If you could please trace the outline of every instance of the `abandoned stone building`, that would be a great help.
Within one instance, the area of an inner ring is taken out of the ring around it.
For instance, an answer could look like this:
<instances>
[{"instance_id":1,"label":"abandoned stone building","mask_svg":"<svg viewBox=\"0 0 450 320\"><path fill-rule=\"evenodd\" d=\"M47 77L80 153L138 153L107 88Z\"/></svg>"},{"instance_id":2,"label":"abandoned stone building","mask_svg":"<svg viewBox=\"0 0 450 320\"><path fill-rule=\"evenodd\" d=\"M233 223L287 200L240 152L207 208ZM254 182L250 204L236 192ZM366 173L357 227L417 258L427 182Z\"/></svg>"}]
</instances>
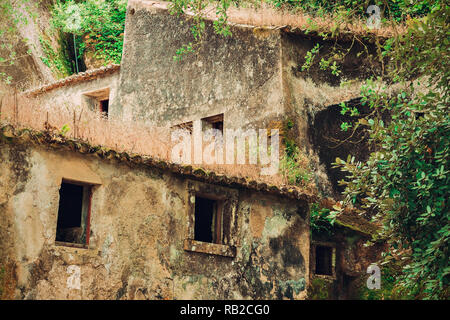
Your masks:
<instances>
[{"instance_id":1,"label":"abandoned stone building","mask_svg":"<svg viewBox=\"0 0 450 320\"><path fill-rule=\"evenodd\" d=\"M91 110L97 110L109 116L109 108L110 102L115 101L117 95L120 65L111 65L109 66L87 71L34 89L27 91L26 95L30 97L39 99L39 103L55 106L62 108L65 106L77 106L81 108L87 108Z\"/></svg>"},{"instance_id":2,"label":"abandoned stone building","mask_svg":"<svg viewBox=\"0 0 450 320\"><path fill-rule=\"evenodd\" d=\"M28 91L27 95L38 98L44 103L61 106L67 103L104 112L110 118L140 120L150 124L167 127L192 126L192 122L200 120L204 127L218 128L225 134L227 129L269 129L277 128L285 131L287 123L291 123L288 133L307 154L313 168L319 189L326 196L335 196L339 189L337 181L343 176L330 165L337 156L345 157L350 153L355 153L358 159L363 159L368 151L363 142L356 149L353 143L340 144L337 150L325 136L338 135L342 141L347 138L336 125L341 121L355 121L349 117L340 115L338 105L343 102L359 105L360 89L363 79L378 63L358 56L362 50L375 51L375 45L369 42L360 44L345 38L345 34L338 39L338 44L348 51L343 60L341 74L334 75L315 66L307 71L302 71L306 53L319 43L321 48L316 59L320 59L330 53L335 40L326 41L312 32L307 34L298 29L285 26L259 27L238 23L231 25L232 37L217 36L213 30L212 21L206 21L206 29L202 43L195 54L187 55L179 62L173 62L173 55L182 45L191 40L188 18L171 15L166 2L131 0L128 5L122 61L120 66L116 65L89 71ZM361 138L356 133L354 141Z\"/></svg>"},{"instance_id":3,"label":"abandoned stone building","mask_svg":"<svg viewBox=\"0 0 450 320\"><path fill-rule=\"evenodd\" d=\"M14 270L13 296L24 298L51 298L116 299L125 298L174 299L305 298L309 260L308 196L293 189L280 189L259 183L208 174L201 170L154 161L150 158L135 157L95 148L77 141L55 139L29 130L17 132L11 127L3 127L2 132L1 164L2 212L2 255L10 258L6 273ZM79 291L68 285L68 266L80 266L81 287Z\"/></svg>"},{"instance_id":4,"label":"abandoned stone building","mask_svg":"<svg viewBox=\"0 0 450 320\"><path fill-rule=\"evenodd\" d=\"M59 135L2 125L0 132L0 260L4 266L3 297L30 299L305 299L315 288L309 289L316 278L327 282L327 298L354 298L352 283L360 280L368 265L376 260L376 254L365 252L361 245L370 237L374 227L361 219L347 216L339 219L335 236L310 236L309 206L318 196L294 187L270 185L158 160L148 156L123 153ZM174 63L172 56L191 37L186 17L170 15L164 2L132 0L128 3L122 63L89 71L25 92L29 96L56 107L68 104L99 111L109 118L143 120L159 126L173 127L199 120L221 130L228 128L284 128L284 123L291 122L290 134L308 154L316 183L322 196L336 196L338 177L330 166L335 157L347 155L351 151L351 143L337 150L327 147L322 134L335 131L336 105L342 102L358 103L360 79L367 67L367 62L357 58L358 44L348 52L341 76L332 77L317 69L304 72L300 68L305 55L319 41L326 50L332 43L287 27L259 27L233 23L230 38L214 35L212 21L207 21L204 39L198 51ZM356 151L362 159L367 152L364 146ZM342 46L349 45L348 40L341 38Z\"/></svg>"}]
</instances>

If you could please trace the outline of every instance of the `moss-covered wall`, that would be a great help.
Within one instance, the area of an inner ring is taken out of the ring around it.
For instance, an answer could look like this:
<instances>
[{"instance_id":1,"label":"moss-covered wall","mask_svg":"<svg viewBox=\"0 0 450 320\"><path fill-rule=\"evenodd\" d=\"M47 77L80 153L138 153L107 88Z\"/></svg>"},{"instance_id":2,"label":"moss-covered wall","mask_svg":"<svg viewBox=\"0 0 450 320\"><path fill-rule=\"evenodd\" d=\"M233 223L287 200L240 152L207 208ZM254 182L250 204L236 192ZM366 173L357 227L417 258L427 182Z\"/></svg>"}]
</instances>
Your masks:
<instances>
[{"instance_id":1,"label":"moss-covered wall","mask_svg":"<svg viewBox=\"0 0 450 320\"><path fill-rule=\"evenodd\" d=\"M176 62L173 58L179 48L193 40L188 19L169 14L168 10L159 8L151 3L131 1L127 12L119 94L120 102L116 107L124 117L141 117L159 125L173 125L214 115L224 113L224 126L230 128L245 128L253 125L257 128L266 128L260 124L274 120L283 114L283 100L281 87L280 30L258 29L245 26L232 26L232 37L223 37L214 33L212 21L206 21L206 30L201 44L194 53L184 56L182 62Z\"/></svg>"},{"instance_id":2,"label":"moss-covered wall","mask_svg":"<svg viewBox=\"0 0 450 320\"><path fill-rule=\"evenodd\" d=\"M183 244L187 231L187 178L160 169L102 159L69 151L52 151L44 147L26 146L4 138L0 145L0 206L1 212L0 237L1 267L10 270L8 297L22 299L234 299L238 298L295 299L305 298L309 275L309 216L304 202L252 190L238 188L237 231L233 236L236 241L236 254L234 258L184 250ZM90 244L87 249L55 245L56 222L61 178L75 179L78 174L81 180L100 184L93 187ZM70 288L67 284L72 274L69 266L80 267L81 289Z\"/></svg>"},{"instance_id":3,"label":"moss-covered wall","mask_svg":"<svg viewBox=\"0 0 450 320\"><path fill-rule=\"evenodd\" d=\"M337 220L329 233L320 232L313 232L312 237L310 265L311 275L310 287L308 289L308 299L368 299L375 296L381 296L380 290L372 290L367 288L366 282L369 276L366 269L372 264L377 264L385 274L390 272L379 264L381 258L381 254L385 248L385 244L376 242L369 246L367 244L371 238L371 234L369 231L361 232L358 228L354 228L350 218L346 218L344 224ZM335 247L335 258L334 273L332 277L314 274L314 244L325 244ZM382 277L382 284L383 290L390 287L389 279ZM356 217L358 220L363 218Z\"/></svg>"}]
</instances>

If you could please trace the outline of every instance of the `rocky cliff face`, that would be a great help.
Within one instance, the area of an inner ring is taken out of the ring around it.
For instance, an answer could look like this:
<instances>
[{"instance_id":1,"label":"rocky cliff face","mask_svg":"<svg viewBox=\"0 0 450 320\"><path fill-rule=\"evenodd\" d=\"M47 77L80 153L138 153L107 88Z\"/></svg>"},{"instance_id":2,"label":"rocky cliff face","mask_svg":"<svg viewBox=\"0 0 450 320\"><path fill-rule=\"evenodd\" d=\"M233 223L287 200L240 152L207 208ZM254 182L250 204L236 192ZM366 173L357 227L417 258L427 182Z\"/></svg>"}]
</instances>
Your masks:
<instances>
[{"instance_id":1,"label":"rocky cliff face","mask_svg":"<svg viewBox=\"0 0 450 320\"><path fill-rule=\"evenodd\" d=\"M5 8L9 5L9 9L3 9L0 13L1 17L0 30L4 32L0 41L0 57L7 60L0 64L0 73L5 73L5 78L10 77L11 85L19 89L24 89L32 87L42 83L53 81L55 76L51 69L40 59L45 55L43 47L40 40L45 30L48 30L50 26L50 8L54 0L31 0L26 2L22 0L6 0ZM57 43L56 36L51 36L49 41ZM15 55L14 63L11 65L11 55ZM17 17L18 21L14 22Z\"/></svg>"}]
</instances>

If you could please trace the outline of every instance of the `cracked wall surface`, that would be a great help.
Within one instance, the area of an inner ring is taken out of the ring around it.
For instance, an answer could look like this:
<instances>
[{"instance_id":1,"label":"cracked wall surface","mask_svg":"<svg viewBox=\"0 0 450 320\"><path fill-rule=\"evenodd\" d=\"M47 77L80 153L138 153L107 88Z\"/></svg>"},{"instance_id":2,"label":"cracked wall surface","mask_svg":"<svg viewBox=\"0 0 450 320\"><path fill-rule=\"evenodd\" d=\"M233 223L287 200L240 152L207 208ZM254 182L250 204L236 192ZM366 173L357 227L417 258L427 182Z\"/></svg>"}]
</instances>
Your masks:
<instances>
[{"instance_id":1,"label":"cracked wall surface","mask_svg":"<svg viewBox=\"0 0 450 320\"><path fill-rule=\"evenodd\" d=\"M87 109L94 111L99 111L99 107L95 100L91 95L101 91L107 92L106 98L108 97L111 105L116 102L118 89L119 77L119 71L117 70L110 73L91 78L73 83L67 84L35 94L36 97L39 104L46 107L51 111L56 110L59 108L65 110L76 110L77 114Z\"/></svg>"},{"instance_id":2,"label":"cracked wall surface","mask_svg":"<svg viewBox=\"0 0 450 320\"><path fill-rule=\"evenodd\" d=\"M3 279L3 298L30 299L297 299L305 298L309 274L309 218L306 202L246 189L237 189L238 197L235 240L236 254L234 258L211 254L184 250L183 244L186 238L188 218L186 207L187 178L159 169L126 164L71 152L51 150L41 147L2 142L0 146L0 218L0 265L8 267L8 276ZM93 187L91 215L90 245L87 249L55 245L56 224L61 179L67 175L76 180L77 171L81 179L99 183ZM79 272L79 289L74 286L77 269Z\"/></svg>"},{"instance_id":3,"label":"cracked wall surface","mask_svg":"<svg viewBox=\"0 0 450 320\"><path fill-rule=\"evenodd\" d=\"M224 129L256 129L273 128L273 123L293 123L292 135L297 145L307 155L309 162L308 167L313 173L316 186L326 196L334 195L332 178L327 170L327 164L320 159L317 148L310 140L310 131L317 113L331 105L335 105L359 97L361 84L368 71L377 67L377 63L359 55L362 50L375 51L374 45L369 44L365 47L358 43L338 38L325 40L317 36L290 32L280 27L257 27L249 25L230 25L232 36L226 37L214 34L213 21L206 19L206 27L201 43L195 47L195 52L183 55L181 62L174 61L173 57L179 49L193 41L190 26L189 16L171 15L163 3L147 1L130 1L126 21L124 47L117 102L111 107L112 113L125 119L142 119L160 126L172 126L223 113L224 117ZM330 70L321 70L318 65L321 58L331 56L334 44L347 52L343 59L340 75L332 75ZM302 70L306 55L316 44L320 44L320 49L310 70Z\"/></svg>"},{"instance_id":4,"label":"cracked wall surface","mask_svg":"<svg viewBox=\"0 0 450 320\"><path fill-rule=\"evenodd\" d=\"M180 62L173 61L178 49L193 40L187 18L170 15L168 10L151 7L146 7L144 3L130 2L126 22L123 58L121 65L119 103L112 107L125 118L143 118L158 125L174 125L218 114L224 113L224 126L230 128L247 127L277 119L283 114L283 99L281 89L280 30L257 29L246 26L231 26L232 36L228 38L214 34L212 21L206 21L206 28L202 42L195 52L185 55Z\"/></svg>"}]
</instances>

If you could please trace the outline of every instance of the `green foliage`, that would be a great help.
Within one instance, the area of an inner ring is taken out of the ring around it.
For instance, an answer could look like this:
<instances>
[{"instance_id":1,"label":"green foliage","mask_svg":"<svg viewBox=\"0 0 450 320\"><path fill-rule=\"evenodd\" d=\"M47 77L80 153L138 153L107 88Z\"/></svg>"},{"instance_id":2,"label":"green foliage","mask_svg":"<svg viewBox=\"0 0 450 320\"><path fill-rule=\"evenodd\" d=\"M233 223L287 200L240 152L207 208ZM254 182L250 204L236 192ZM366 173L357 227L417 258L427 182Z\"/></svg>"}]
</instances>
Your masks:
<instances>
[{"instance_id":1,"label":"green foliage","mask_svg":"<svg viewBox=\"0 0 450 320\"><path fill-rule=\"evenodd\" d=\"M349 116L355 117L360 115L359 111L357 107L351 107L347 106L345 102L342 102L340 105L341 109L340 113L343 115L347 114L348 113L351 115ZM353 128L353 130L356 130L359 126L361 123L361 121L360 121L353 127L354 126L350 123L346 122L342 122L340 126L342 131L348 131L348 129ZM364 124L364 119L363 122Z\"/></svg>"},{"instance_id":2,"label":"green foliage","mask_svg":"<svg viewBox=\"0 0 450 320\"><path fill-rule=\"evenodd\" d=\"M381 236L389 242L391 249L386 253L385 262L402 261L403 271L397 280L399 287L408 295L428 299L448 298L448 289L450 282L449 248L450 236L450 213L448 199L450 188L449 170L450 149L449 82L449 53L448 48L449 6L443 3L436 6L426 18L412 21L406 34L396 37L386 45L384 55L391 58L390 75L397 81L405 84L403 89L396 97L392 97L375 81L362 88L363 102L371 107L373 111L365 120L371 143L376 149L365 163L355 163L353 158L346 161L337 159L337 164L350 174L343 183L347 187L344 193L347 203L354 203L364 212L376 212L374 219L384 223L384 227ZM420 91L408 80L421 75L425 80ZM388 112L390 116L390 121L384 121L382 114Z\"/></svg>"},{"instance_id":3,"label":"green foliage","mask_svg":"<svg viewBox=\"0 0 450 320\"><path fill-rule=\"evenodd\" d=\"M12 66L31 52L27 51L25 55L18 55L15 49L18 41L26 43L28 39L22 39L18 34L18 27L27 25L29 21L28 20L27 15L33 19L37 17L33 10L34 5L28 0L17 0L13 2L8 0L0 1L0 67ZM0 71L0 80L10 85L13 80L12 76L3 71Z\"/></svg>"},{"instance_id":4,"label":"green foliage","mask_svg":"<svg viewBox=\"0 0 450 320\"><path fill-rule=\"evenodd\" d=\"M409 295L402 291L399 285L397 280L401 272L397 266L388 267L384 265L381 269L380 289L368 289L366 282L366 277L362 277L360 286L358 291L359 295L358 299L365 300L398 300L413 299L413 297Z\"/></svg>"},{"instance_id":5,"label":"green foliage","mask_svg":"<svg viewBox=\"0 0 450 320\"><path fill-rule=\"evenodd\" d=\"M337 66L337 61L333 61L330 57L330 59L326 59L322 58L319 64L321 70L325 70L330 69L332 74L336 76L338 76L341 72L338 65Z\"/></svg>"},{"instance_id":6,"label":"green foliage","mask_svg":"<svg viewBox=\"0 0 450 320\"><path fill-rule=\"evenodd\" d=\"M110 63L120 63L122 54L126 9L127 0L89 0L81 2L77 2L73 0L56 2L52 15L52 24L64 32L78 35L77 41L80 59L86 50L91 49L94 53L94 57L100 60L104 60L105 64Z\"/></svg>"},{"instance_id":7,"label":"green foliage","mask_svg":"<svg viewBox=\"0 0 450 320\"><path fill-rule=\"evenodd\" d=\"M334 219L330 215L330 209L323 208L317 203L313 203L310 207L310 225L312 233L322 234L324 233L332 236L333 231Z\"/></svg>"},{"instance_id":8,"label":"green foliage","mask_svg":"<svg viewBox=\"0 0 450 320\"><path fill-rule=\"evenodd\" d=\"M404 20L408 16L412 17L424 15L429 13L434 4L439 1L421 1L399 0L374 0L370 1L364 0L337 0L333 1L325 0L266 0L267 2L272 4L276 7L281 8L300 9L311 14L318 16L322 16L328 14L334 14L345 15L349 17L353 17L357 16L362 17L367 17L366 11L368 6L372 4L379 6L382 13L386 17L398 21Z\"/></svg>"},{"instance_id":9,"label":"green foliage","mask_svg":"<svg viewBox=\"0 0 450 320\"><path fill-rule=\"evenodd\" d=\"M280 162L280 169L283 175L286 179L289 184L296 185L303 185L311 180L311 175L310 171L301 165L305 162L304 157L297 146L293 147L288 147L285 152L281 157Z\"/></svg>"},{"instance_id":10,"label":"green foliage","mask_svg":"<svg viewBox=\"0 0 450 320\"><path fill-rule=\"evenodd\" d=\"M45 65L52 69L52 71L60 77L64 77L71 74L71 68L68 57L64 55L64 51L61 47L56 53L50 42L41 35L39 39L42 48L45 56L41 56L41 59Z\"/></svg>"},{"instance_id":11,"label":"green foliage","mask_svg":"<svg viewBox=\"0 0 450 320\"><path fill-rule=\"evenodd\" d=\"M341 125L341 130L344 131L348 131L348 130L351 126L352 125L347 122L342 122Z\"/></svg>"},{"instance_id":12,"label":"green foliage","mask_svg":"<svg viewBox=\"0 0 450 320\"><path fill-rule=\"evenodd\" d=\"M313 278L310 282L310 284L308 290L308 300L326 300L331 298L332 297L331 290L332 292L333 283L329 280L328 280L321 278Z\"/></svg>"},{"instance_id":13,"label":"green foliage","mask_svg":"<svg viewBox=\"0 0 450 320\"><path fill-rule=\"evenodd\" d=\"M383 21L403 21L410 17L415 17L422 16L428 13L438 1L384 0L375 0L371 1L363 0L339 0L335 1L319 0L263 0L276 8L285 8L304 11L313 16L331 16L336 23L332 28L332 34L339 28L340 23L350 23L356 17L360 19L366 19L370 16L367 12L368 6L372 4L377 5L380 9L380 15ZM231 35L230 27L227 23L228 17L226 11L231 5L239 6L246 4L257 6L257 2L250 0L171 0L172 4L170 8L172 14L182 14L189 10L194 13L192 20L191 32L194 38L190 43L177 50L174 60L180 61L185 54L192 52L200 45L205 28L205 13L204 9L210 4L215 6L217 18L213 23L215 34L226 36ZM339 57L342 53L335 51L330 58L320 60L320 66L322 70L330 69L333 75L338 76L341 72L338 65ZM311 65L318 50L315 46L307 55L305 64L302 67L302 71L308 70ZM314 23L310 20L311 29L314 29Z\"/></svg>"},{"instance_id":14,"label":"green foliage","mask_svg":"<svg viewBox=\"0 0 450 320\"><path fill-rule=\"evenodd\" d=\"M302 71L309 70L318 52L319 52L320 46L321 45L317 44L312 49L308 51L305 57L305 61L301 68Z\"/></svg>"},{"instance_id":15,"label":"green foliage","mask_svg":"<svg viewBox=\"0 0 450 320\"><path fill-rule=\"evenodd\" d=\"M282 174L285 178L289 184L303 186L311 180L312 174L307 165L309 162L304 153L300 149L297 145L295 140L292 136L294 132L292 130L294 126L293 120L288 119L284 125L283 132L284 130L283 136L284 152L280 159L280 170Z\"/></svg>"},{"instance_id":16,"label":"green foliage","mask_svg":"<svg viewBox=\"0 0 450 320\"><path fill-rule=\"evenodd\" d=\"M64 136L70 131L70 127L66 124L64 124L61 129L60 132L61 135Z\"/></svg>"},{"instance_id":17,"label":"green foliage","mask_svg":"<svg viewBox=\"0 0 450 320\"><path fill-rule=\"evenodd\" d=\"M186 53L190 53L194 52L194 45L192 42L188 42L190 43L184 45L176 51L176 54L177 55L173 56L174 61L181 61L184 55L188 54Z\"/></svg>"},{"instance_id":18,"label":"green foliage","mask_svg":"<svg viewBox=\"0 0 450 320\"><path fill-rule=\"evenodd\" d=\"M379 5L384 24L391 24L395 31L395 22L406 21L408 29L406 33L400 33L379 45L379 62L385 58L390 61L385 73L377 80L367 79L366 85L362 87L362 103L369 106L372 112L355 124L366 127L374 151L364 163L357 162L351 157L345 160L336 159L337 165L348 173L348 178L342 182L346 187L344 194L346 203L356 207L361 213L374 214L373 219L384 224L380 236L390 244L390 248L385 254L385 267L393 264L400 265L402 269L392 273L390 268L382 268L383 290L366 292L361 295L368 299L393 299L393 291L400 293L402 297L416 297L430 299L449 298L450 268L449 264L450 214L448 199L450 184L449 178L450 140L449 97L450 62L449 5L443 0L431 0L338 0L334 1L316 0L265 0L277 7L299 9L316 16L329 15L340 21L351 21L355 18L364 19L368 17L366 11L369 4ZM53 13L53 25L64 32L76 34L80 58L87 50L92 50L97 58L110 62L120 63L122 51L126 4L126 0L108 0L62 1L56 3ZM8 23L0 31L0 66L12 65L19 59L10 42L19 23L27 23L17 4L28 4L29 0L17 0L15 8L9 1L0 1L0 18ZM172 0L171 12L177 15L189 10L194 12L190 29L193 39L179 49L173 59L180 60L187 53L195 51L201 43L206 28L204 11L210 0ZM284 139L285 153L281 160L280 167L290 184L301 184L310 180L310 171L302 166L302 154L293 139ZM317 59L320 47L318 43L306 56L301 71L308 71L315 62L323 70L329 70L334 77L341 74L339 63L348 51L336 47L328 54ZM238 0L213 1L219 18L213 22L214 33L228 37L231 33L227 20L227 7L245 2ZM328 231L333 214L314 203L311 208L311 226L317 231ZM46 56L42 58L44 62L62 72L65 64L53 61L58 56L45 40L41 40ZM379 83L386 78L396 83L404 84L404 89L393 98ZM340 113L358 117L358 110L342 104ZM327 285L318 282L316 293L321 297L327 297ZM419 92L410 81L420 76L426 81ZM10 83L11 77L0 72L0 78ZM341 123L342 130L350 130L351 124ZM65 134L69 128L62 127L61 133ZM4 271L0 269L0 281ZM389 119L383 117L387 112Z\"/></svg>"}]
</instances>

